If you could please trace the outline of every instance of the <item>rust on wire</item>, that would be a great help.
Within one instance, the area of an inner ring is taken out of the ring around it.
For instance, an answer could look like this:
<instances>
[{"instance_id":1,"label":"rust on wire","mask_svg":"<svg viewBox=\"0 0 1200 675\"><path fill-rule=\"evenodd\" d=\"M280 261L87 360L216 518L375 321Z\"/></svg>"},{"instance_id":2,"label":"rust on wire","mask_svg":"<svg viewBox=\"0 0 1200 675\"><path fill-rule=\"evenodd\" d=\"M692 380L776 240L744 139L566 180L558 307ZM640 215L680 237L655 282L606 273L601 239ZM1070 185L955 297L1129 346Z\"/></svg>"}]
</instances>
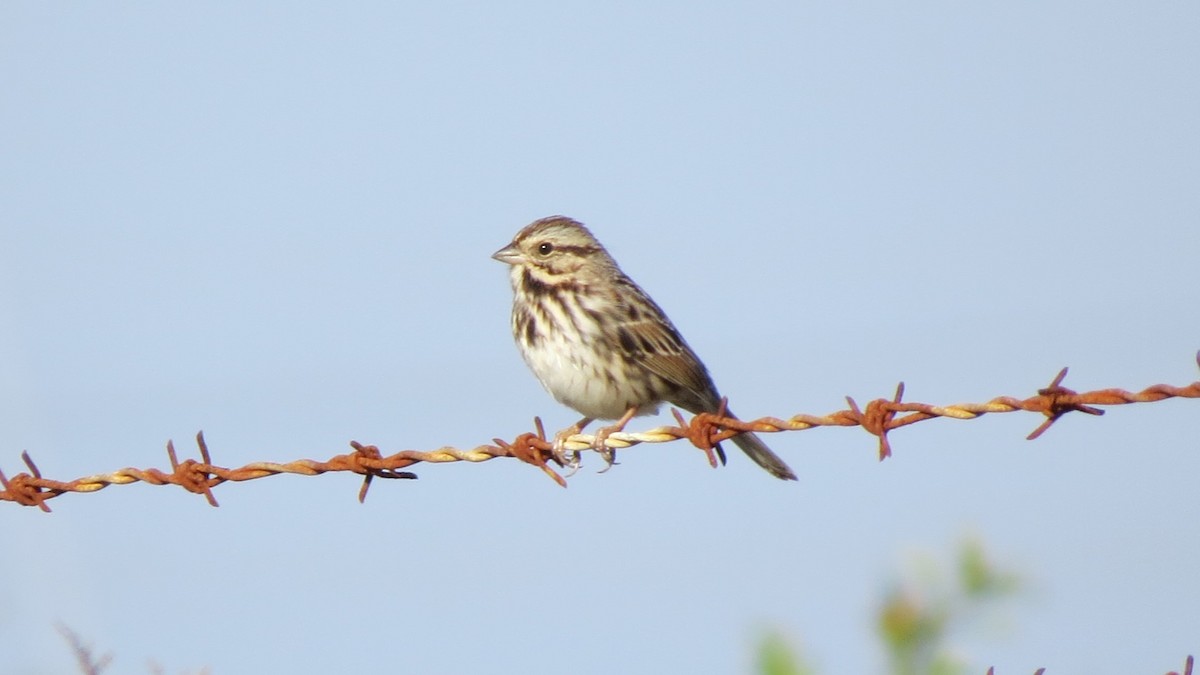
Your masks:
<instances>
[{"instance_id":1,"label":"rust on wire","mask_svg":"<svg viewBox=\"0 0 1200 675\"><path fill-rule=\"evenodd\" d=\"M175 485L205 498L211 506L219 506L211 490L228 481L245 481L283 474L314 476L329 472L350 472L364 476L358 499L364 500L373 479L416 479L416 474L402 470L419 463L482 462L502 457L513 458L537 467L563 488L567 481L550 464L558 464L540 419L535 417L536 431L520 434L511 442L496 438L493 445L483 445L467 450L445 447L431 451L406 450L385 456L376 446L351 441L351 453L336 455L324 462L302 459L285 463L255 462L235 469L214 465L202 432L195 437L201 459L179 461L172 441L166 447L171 470L127 468L64 482L45 478L26 451L21 456L28 471L9 477L0 469L0 500L51 511L45 501L63 494L96 492L109 486L141 482L157 485ZM1068 412L1103 415L1102 406L1157 402L1169 398L1200 398L1200 381L1181 387L1157 384L1136 393L1114 388L1081 393L1062 386L1068 370L1064 368L1048 385L1029 398L998 397L983 403L966 403L947 406L903 402L904 384L900 383L891 399L873 399L862 409L853 398L847 397L848 408L822 416L798 414L785 420L771 416L745 421L725 416L725 401L716 413L700 413L687 422L679 411L673 410L677 426L658 427L641 433L619 432L607 436L604 443L615 450L643 443L660 443L684 439L704 452L710 465L716 467L724 458L718 443L745 431L766 432L796 431L825 426L858 426L877 438L880 461L892 455L889 431L933 418L974 419L990 413L1025 411L1041 414L1046 419L1027 437L1034 440ZM565 441L566 449L591 450L595 436L577 433Z\"/></svg>"}]
</instances>

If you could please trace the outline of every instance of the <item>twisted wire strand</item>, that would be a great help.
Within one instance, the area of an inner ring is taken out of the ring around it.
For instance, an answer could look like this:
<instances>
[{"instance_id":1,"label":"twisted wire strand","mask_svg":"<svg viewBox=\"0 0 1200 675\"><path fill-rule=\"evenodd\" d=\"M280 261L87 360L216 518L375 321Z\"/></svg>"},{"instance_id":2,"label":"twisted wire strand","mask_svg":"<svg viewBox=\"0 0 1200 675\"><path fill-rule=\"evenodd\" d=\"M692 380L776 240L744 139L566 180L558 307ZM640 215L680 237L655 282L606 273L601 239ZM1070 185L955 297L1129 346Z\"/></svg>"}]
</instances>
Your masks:
<instances>
[{"instance_id":1,"label":"twisted wire strand","mask_svg":"<svg viewBox=\"0 0 1200 675\"><path fill-rule=\"evenodd\" d=\"M93 493L107 487L142 482L154 485L175 485L204 496L212 506L219 506L211 490L227 481L245 481L283 474L313 476L331 472L351 472L365 476L358 498L364 500L373 479L416 479L416 474L401 470L419 463L483 462L502 457L514 458L536 466L563 487L567 485L539 418L535 418L536 432L526 432L510 442L501 439L469 449L445 447L430 451L406 450L384 456L377 447L352 441L350 453L336 455L325 461L302 459L289 462L254 462L234 469L213 464L202 432L195 436L201 459L179 461L172 441L166 443L171 470L126 468L64 482L43 477L27 451L20 455L28 470L9 477L0 470L0 500L50 511L46 501L66 493ZM1200 381L1179 387L1159 383L1137 392L1114 388L1078 393L1061 385L1068 371L1064 367L1046 388L1025 399L1003 396L981 403L963 403L945 406L903 402L904 385L900 382L892 399L873 399L862 409L853 398L847 397L848 408L822 416L796 414L787 419L764 417L747 421L726 417L723 412L698 414L687 420L676 410L672 410L679 426L662 426L641 432L613 431L602 443L610 449L623 449L644 443L666 443L684 439L705 452L712 467L718 465L714 450L717 443L745 431L768 433L803 430L825 426L859 426L878 439L880 461L892 455L888 432L901 427L936 418L971 420L987 414L1023 411L1042 414L1045 419L1027 438L1036 439L1067 412L1101 415L1105 412L1097 407L1156 402L1171 398L1200 398ZM572 451L594 450L598 435L580 433L564 438L563 448Z\"/></svg>"}]
</instances>

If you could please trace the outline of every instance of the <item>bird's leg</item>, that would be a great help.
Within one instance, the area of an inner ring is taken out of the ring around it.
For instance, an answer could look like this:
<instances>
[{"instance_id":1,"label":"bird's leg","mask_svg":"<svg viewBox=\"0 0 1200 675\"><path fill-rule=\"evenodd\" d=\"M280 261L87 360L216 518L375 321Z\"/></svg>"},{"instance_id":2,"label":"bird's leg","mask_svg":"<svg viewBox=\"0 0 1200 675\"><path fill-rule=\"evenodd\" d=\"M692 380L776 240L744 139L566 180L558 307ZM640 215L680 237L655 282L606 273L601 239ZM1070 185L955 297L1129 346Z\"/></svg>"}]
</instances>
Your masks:
<instances>
[{"instance_id":1,"label":"bird's leg","mask_svg":"<svg viewBox=\"0 0 1200 675\"><path fill-rule=\"evenodd\" d=\"M588 417L584 417L570 427L556 433L552 447L552 451L556 462L569 469L568 477L574 474L581 466L580 452L576 450L567 450L566 445L567 440L572 436L580 433L593 419Z\"/></svg>"},{"instance_id":2,"label":"bird's leg","mask_svg":"<svg viewBox=\"0 0 1200 675\"><path fill-rule=\"evenodd\" d=\"M621 432L631 419L637 414L639 407L635 405L630 407L623 416L612 425L600 428L595 434L592 446L595 451L599 453L606 463L606 467L599 472L604 473L615 464L615 448L610 448L606 443L607 438L614 433Z\"/></svg>"}]
</instances>

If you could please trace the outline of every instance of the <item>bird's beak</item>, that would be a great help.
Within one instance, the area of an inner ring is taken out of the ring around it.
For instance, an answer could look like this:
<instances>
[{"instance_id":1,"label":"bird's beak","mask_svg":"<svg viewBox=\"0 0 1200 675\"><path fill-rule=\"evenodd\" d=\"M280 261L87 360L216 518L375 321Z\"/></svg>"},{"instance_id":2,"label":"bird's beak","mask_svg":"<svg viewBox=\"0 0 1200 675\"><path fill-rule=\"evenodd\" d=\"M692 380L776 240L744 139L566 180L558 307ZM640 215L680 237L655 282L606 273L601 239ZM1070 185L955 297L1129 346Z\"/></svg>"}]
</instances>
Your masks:
<instances>
[{"instance_id":1,"label":"bird's beak","mask_svg":"<svg viewBox=\"0 0 1200 675\"><path fill-rule=\"evenodd\" d=\"M515 265L524 261L524 257L514 244L511 244L495 252L492 256L493 259L511 265Z\"/></svg>"}]
</instances>

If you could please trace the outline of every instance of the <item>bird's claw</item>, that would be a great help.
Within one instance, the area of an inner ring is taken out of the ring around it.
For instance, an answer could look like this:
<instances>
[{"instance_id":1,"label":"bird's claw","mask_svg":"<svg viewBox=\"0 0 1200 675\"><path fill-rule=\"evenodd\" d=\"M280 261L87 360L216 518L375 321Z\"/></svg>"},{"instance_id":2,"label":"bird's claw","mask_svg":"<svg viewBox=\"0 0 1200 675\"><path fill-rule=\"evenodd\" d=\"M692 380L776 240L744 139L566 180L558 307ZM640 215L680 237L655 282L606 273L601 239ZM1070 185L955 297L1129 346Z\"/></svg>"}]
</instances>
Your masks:
<instances>
[{"instance_id":1,"label":"bird's claw","mask_svg":"<svg viewBox=\"0 0 1200 675\"><path fill-rule=\"evenodd\" d=\"M597 430L592 445L592 449L605 461L605 467L597 473L604 473L617 464L616 459L616 449L607 445L607 438L616 430L620 430L613 427L605 427Z\"/></svg>"},{"instance_id":2,"label":"bird's claw","mask_svg":"<svg viewBox=\"0 0 1200 675\"><path fill-rule=\"evenodd\" d=\"M552 444L552 453L556 462L568 470L566 477L574 475L581 468L581 453L577 450L570 450L565 446L572 436L581 433L582 429L591 419L586 418L575 425L557 433ZM602 428L597 431L590 446L605 461L605 467L598 472L603 474L616 464L616 452L614 448L607 445L607 440L612 433L622 431L633 411L632 410L616 425Z\"/></svg>"},{"instance_id":3,"label":"bird's claw","mask_svg":"<svg viewBox=\"0 0 1200 675\"><path fill-rule=\"evenodd\" d=\"M572 428L556 433L552 447L552 451L555 461L568 470L566 477L568 478L574 475L581 467L581 453L576 450L570 450L566 448L566 443L569 438L579 432Z\"/></svg>"}]
</instances>

